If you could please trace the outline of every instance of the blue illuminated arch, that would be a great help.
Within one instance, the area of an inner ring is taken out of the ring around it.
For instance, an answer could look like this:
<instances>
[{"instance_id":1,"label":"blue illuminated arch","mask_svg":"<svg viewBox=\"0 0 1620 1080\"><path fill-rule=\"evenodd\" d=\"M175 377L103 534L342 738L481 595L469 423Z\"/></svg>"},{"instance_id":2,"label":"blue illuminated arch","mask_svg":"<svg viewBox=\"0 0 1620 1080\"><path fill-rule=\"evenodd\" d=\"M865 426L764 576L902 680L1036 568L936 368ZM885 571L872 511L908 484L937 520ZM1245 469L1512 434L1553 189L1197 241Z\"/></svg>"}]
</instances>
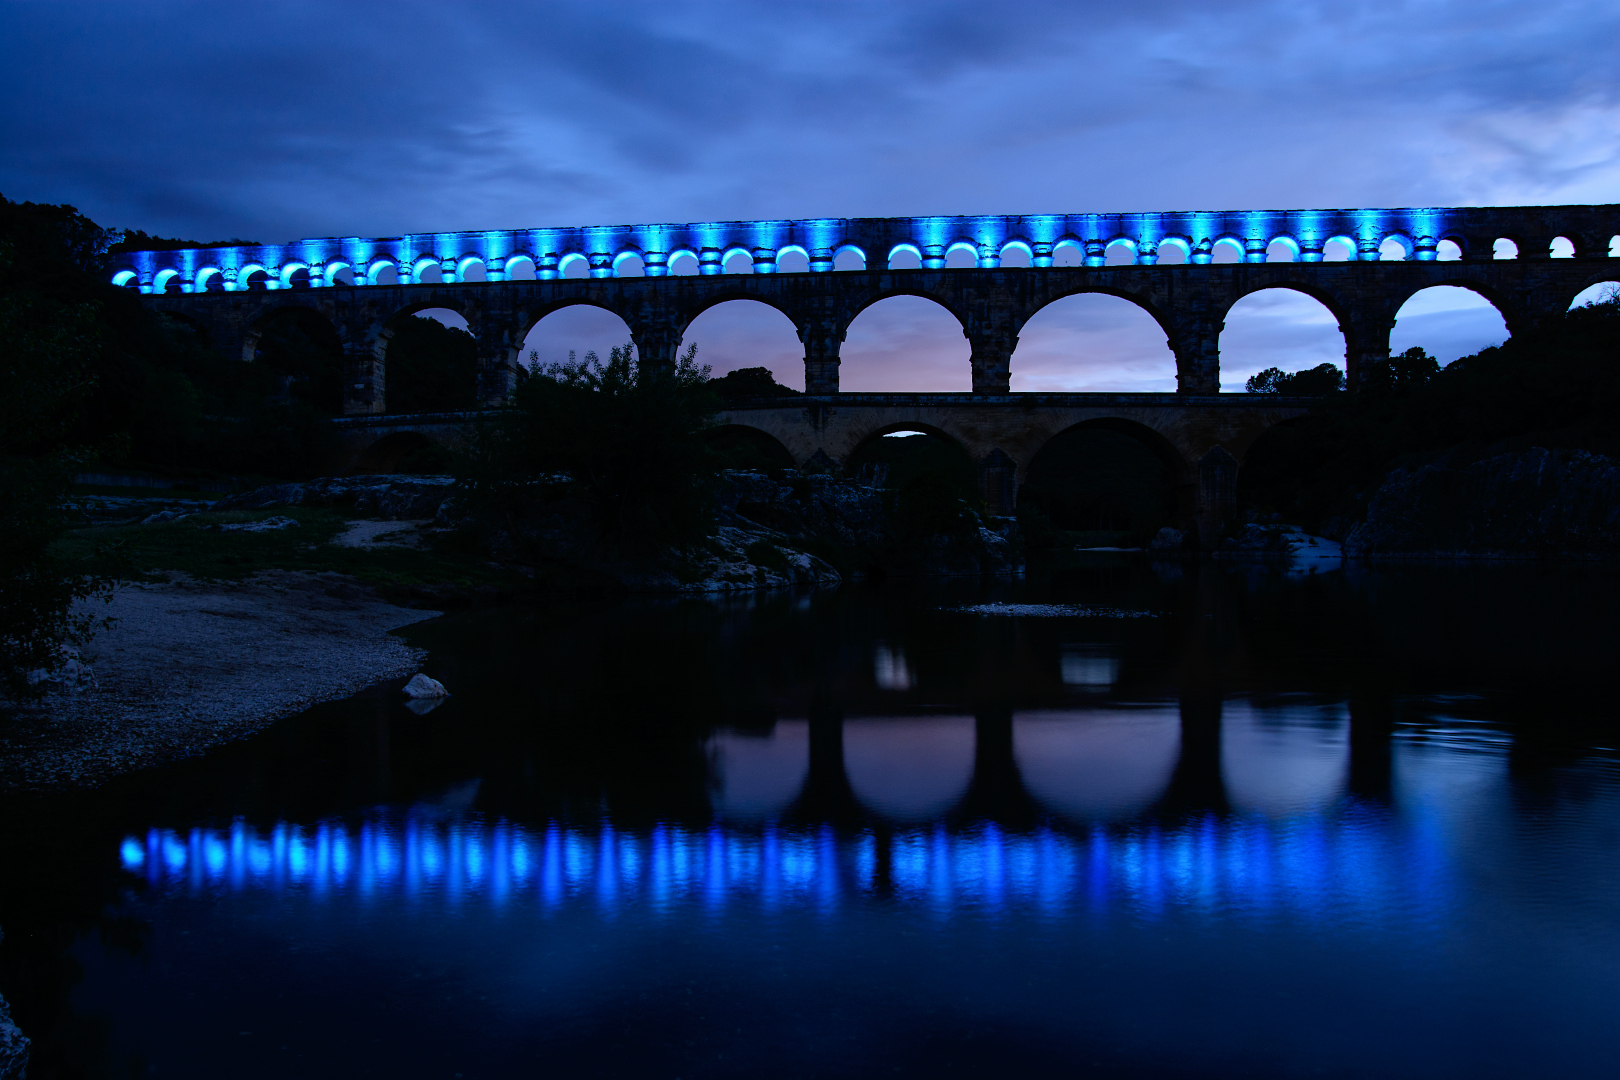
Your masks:
<instances>
[{"instance_id":1,"label":"blue illuminated arch","mask_svg":"<svg viewBox=\"0 0 1620 1080\"><path fill-rule=\"evenodd\" d=\"M167 285L169 281L179 276L179 271L174 269L165 269L157 272L153 277L152 292L160 295L166 292Z\"/></svg>"},{"instance_id":2,"label":"blue illuminated arch","mask_svg":"<svg viewBox=\"0 0 1620 1080\"><path fill-rule=\"evenodd\" d=\"M1216 238L1209 248L1210 261L1213 262L1215 254L1223 245L1231 248L1236 252L1238 262L1244 262L1245 249L1242 239L1228 234Z\"/></svg>"},{"instance_id":3,"label":"blue illuminated arch","mask_svg":"<svg viewBox=\"0 0 1620 1080\"><path fill-rule=\"evenodd\" d=\"M1021 239L1011 239L1004 243L998 251L998 258L1005 259L1008 250L1020 250L1029 258L1033 267L1034 251L1029 243Z\"/></svg>"},{"instance_id":4,"label":"blue illuminated arch","mask_svg":"<svg viewBox=\"0 0 1620 1080\"><path fill-rule=\"evenodd\" d=\"M138 276L137 272L131 269L122 269L113 274L111 281L115 285L121 287L127 287L132 280L138 282Z\"/></svg>"},{"instance_id":5,"label":"blue illuminated arch","mask_svg":"<svg viewBox=\"0 0 1620 1080\"><path fill-rule=\"evenodd\" d=\"M1193 249L1193 245L1188 237L1176 235L1169 235L1160 239L1158 243L1158 249L1169 247L1179 250L1182 254L1184 262L1190 262Z\"/></svg>"},{"instance_id":6,"label":"blue illuminated arch","mask_svg":"<svg viewBox=\"0 0 1620 1080\"><path fill-rule=\"evenodd\" d=\"M621 264L633 258L640 262L643 270L643 277L646 273L646 260L642 251L632 248L620 251L613 257L612 268L615 277L626 276L621 271Z\"/></svg>"},{"instance_id":7,"label":"blue illuminated arch","mask_svg":"<svg viewBox=\"0 0 1620 1080\"><path fill-rule=\"evenodd\" d=\"M948 260L953 252L960 251L966 251L972 258L976 266L979 259L977 244L964 240L958 240L949 244L943 253L944 258Z\"/></svg>"},{"instance_id":8,"label":"blue illuminated arch","mask_svg":"<svg viewBox=\"0 0 1620 1080\"><path fill-rule=\"evenodd\" d=\"M280 287L286 289L291 288L293 275L300 270L308 271L308 264L298 261L291 261L283 265L278 276Z\"/></svg>"},{"instance_id":9,"label":"blue illuminated arch","mask_svg":"<svg viewBox=\"0 0 1620 1080\"><path fill-rule=\"evenodd\" d=\"M1300 261L1301 255L1301 248L1297 239L1288 234L1279 234L1270 238L1267 243L1268 259L1270 247L1280 244L1290 251L1292 257L1289 261Z\"/></svg>"},{"instance_id":10,"label":"blue illuminated arch","mask_svg":"<svg viewBox=\"0 0 1620 1080\"><path fill-rule=\"evenodd\" d=\"M917 257L919 269L923 264L923 252L916 244L905 242L893 246L887 256L885 263L885 269L894 269L894 260L897 255L903 253L911 253Z\"/></svg>"},{"instance_id":11,"label":"blue illuminated arch","mask_svg":"<svg viewBox=\"0 0 1620 1080\"><path fill-rule=\"evenodd\" d=\"M561 256L558 262L557 270L559 277L567 277L568 269L576 262L581 263L585 266L588 274L589 268L589 261L586 255L577 252L570 252Z\"/></svg>"},{"instance_id":12,"label":"blue illuminated arch","mask_svg":"<svg viewBox=\"0 0 1620 1080\"><path fill-rule=\"evenodd\" d=\"M420 282L422 272L429 267L442 270L441 260L436 255L421 255L414 260L411 267L413 282Z\"/></svg>"},{"instance_id":13,"label":"blue illuminated arch","mask_svg":"<svg viewBox=\"0 0 1620 1080\"><path fill-rule=\"evenodd\" d=\"M487 274L487 268L486 261L482 255L477 253L466 253L456 261L456 275L458 281L465 281L466 272L468 267L475 264Z\"/></svg>"},{"instance_id":14,"label":"blue illuminated arch","mask_svg":"<svg viewBox=\"0 0 1620 1080\"><path fill-rule=\"evenodd\" d=\"M846 253L853 253L859 256L865 269L870 269L870 262L865 251L857 245L852 243L843 243L833 249L833 260L835 265L838 257Z\"/></svg>"},{"instance_id":15,"label":"blue illuminated arch","mask_svg":"<svg viewBox=\"0 0 1620 1080\"><path fill-rule=\"evenodd\" d=\"M334 286L338 284L338 274L345 269L350 270L351 282L354 277L354 267L349 261L342 259L334 259L326 264L323 275L328 286Z\"/></svg>"},{"instance_id":16,"label":"blue illuminated arch","mask_svg":"<svg viewBox=\"0 0 1620 1080\"><path fill-rule=\"evenodd\" d=\"M804 272L808 272L809 268L810 252L800 244L787 244L776 249L776 260L779 273L781 262L784 256L791 253L803 256L806 261L806 268Z\"/></svg>"},{"instance_id":17,"label":"blue illuminated arch","mask_svg":"<svg viewBox=\"0 0 1620 1080\"><path fill-rule=\"evenodd\" d=\"M722 272L732 273L725 268L734 255L742 255L748 260L749 266L747 273L753 273L753 255L750 249L734 245L722 250L720 261Z\"/></svg>"},{"instance_id":18,"label":"blue illuminated arch","mask_svg":"<svg viewBox=\"0 0 1620 1080\"><path fill-rule=\"evenodd\" d=\"M1085 250L1083 242L1071 234L1066 234L1053 243L1052 254L1055 266L1059 251L1072 250L1078 254L1081 266L1084 264Z\"/></svg>"},{"instance_id":19,"label":"blue illuminated arch","mask_svg":"<svg viewBox=\"0 0 1620 1080\"><path fill-rule=\"evenodd\" d=\"M376 256L367 264L363 277L363 281L357 277L356 284L373 285L377 283L378 275L386 268L393 268L397 271L397 262L390 256Z\"/></svg>"}]
</instances>

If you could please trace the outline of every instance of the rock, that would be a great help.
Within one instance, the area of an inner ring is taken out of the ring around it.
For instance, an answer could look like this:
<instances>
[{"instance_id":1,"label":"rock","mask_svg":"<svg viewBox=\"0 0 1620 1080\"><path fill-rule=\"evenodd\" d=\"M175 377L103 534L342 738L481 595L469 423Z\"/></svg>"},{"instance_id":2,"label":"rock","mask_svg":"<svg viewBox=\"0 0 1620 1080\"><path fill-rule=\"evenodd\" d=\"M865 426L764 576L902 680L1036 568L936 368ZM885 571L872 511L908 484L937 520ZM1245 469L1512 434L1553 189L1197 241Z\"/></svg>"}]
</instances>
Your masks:
<instances>
[{"instance_id":1,"label":"rock","mask_svg":"<svg viewBox=\"0 0 1620 1080\"><path fill-rule=\"evenodd\" d=\"M1186 535L1181 531L1167 526L1159 530L1149 545L1149 551L1164 552L1179 551L1183 549L1186 543Z\"/></svg>"},{"instance_id":2,"label":"rock","mask_svg":"<svg viewBox=\"0 0 1620 1080\"><path fill-rule=\"evenodd\" d=\"M1370 501L1365 516L1345 537L1345 551L1354 555L1415 555L1516 557L1545 556L1594 557L1620 555L1620 460L1583 451L1534 448L1482 459L1460 467L1441 463L1390 472Z\"/></svg>"},{"instance_id":3,"label":"rock","mask_svg":"<svg viewBox=\"0 0 1620 1080\"><path fill-rule=\"evenodd\" d=\"M411 678L404 687L403 692L409 697L415 699L441 699L449 696L448 692L442 684L436 680L419 673Z\"/></svg>"},{"instance_id":4,"label":"rock","mask_svg":"<svg viewBox=\"0 0 1620 1080\"><path fill-rule=\"evenodd\" d=\"M447 476L364 475L349 477L324 478L301 483L271 485L223 499L214 505L215 510L263 509L275 506L346 506L363 515L393 520L433 518L454 489L456 481Z\"/></svg>"},{"instance_id":5,"label":"rock","mask_svg":"<svg viewBox=\"0 0 1620 1080\"><path fill-rule=\"evenodd\" d=\"M30 1040L22 1034L13 1021L4 998L0 998L0 1080L24 1080L29 1059Z\"/></svg>"},{"instance_id":6,"label":"rock","mask_svg":"<svg viewBox=\"0 0 1620 1080\"><path fill-rule=\"evenodd\" d=\"M261 533L299 527L299 523L294 519L284 516L277 516L259 521L233 524L226 524L218 526L220 532L229 532Z\"/></svg>"},{"instance_id":7,"label":"rock","mask_svg":"<svg viewBox=\"0 0 1620 1080\"><path fill-rule=\"evenodd\" d=\"M1339 559L1343 553L1338 542L1308 534L1297 526L1273 524L1248 524L1239 536L1224 540L1216 553L1223 555L1257 555L1282 557L1291 559L1308 558Z\"/></svg>"}]
</instances>

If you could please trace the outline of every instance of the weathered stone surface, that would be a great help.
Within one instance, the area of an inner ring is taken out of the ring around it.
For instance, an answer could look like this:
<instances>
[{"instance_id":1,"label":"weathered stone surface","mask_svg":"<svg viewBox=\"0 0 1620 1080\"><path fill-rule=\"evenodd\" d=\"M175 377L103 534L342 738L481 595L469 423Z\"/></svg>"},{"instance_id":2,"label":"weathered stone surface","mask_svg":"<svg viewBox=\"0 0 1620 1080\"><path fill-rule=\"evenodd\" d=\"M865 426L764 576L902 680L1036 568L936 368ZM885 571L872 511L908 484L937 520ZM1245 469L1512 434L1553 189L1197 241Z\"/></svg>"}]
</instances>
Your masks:
<instances>
[{"instance_id":1,"label":"weathered stone surface","mask_svg":"<svg viewBox=\"0 0 1620 1080\"><path fill-rule=\"evenodd\" d=\"M280 506L346 506L363 515L391 520L432 519L453 490L455 482L452 478L439 476L363 475L363 476L323 478L307 482L271 485L222 499L212 507L216 510L254 510Z\"/></svg>"},{"instance_id":2,"label":"weathered stone surface","mask_svg":"<svg viewBox=\"0 0 1620 1080\"><path fill-rule=\"evenodd\" d=\"M1537 557L1607 557L1620 555L1620 460L1581 451L1533 449L1490 457L1461 467L1439 464L1390 472L1369 503L1366 518L1351 530L1343 543L1348 554Z\"/></svg>"}]
</instances>

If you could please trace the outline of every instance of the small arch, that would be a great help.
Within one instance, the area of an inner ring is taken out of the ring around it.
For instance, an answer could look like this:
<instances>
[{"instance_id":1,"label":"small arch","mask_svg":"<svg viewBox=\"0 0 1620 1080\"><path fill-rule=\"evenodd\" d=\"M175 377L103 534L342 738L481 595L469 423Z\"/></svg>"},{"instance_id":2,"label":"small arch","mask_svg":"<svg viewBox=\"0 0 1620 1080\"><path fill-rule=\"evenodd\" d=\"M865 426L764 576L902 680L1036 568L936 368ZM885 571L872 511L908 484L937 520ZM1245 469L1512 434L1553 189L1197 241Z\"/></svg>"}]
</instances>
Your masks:
<instances>
[{"instance_id":1,"label":"small arch","mask_svg":"<svg viewBox=\"0 0 1620 1080\"><path fill-rule=\"evenodd\" d=\"M1400 234L1390 234L1381 241L1379 249L1379 261L1404 261L1410 257L1413 248L1410 239Z\"/></svg>"},{"instance_id":2,"label":"small arch","mask_svg":"<svg viewBox=\"0 0 1620 1080\"><path fill-rule=\"evenodd\" d=\"M507 281L524 280L537 280L536 261L527 254L515 254L506 259L505 266L505 276ZM588 261L585 265L586 273L565 275L566 276L588 276Z\"/></svg>"},{"instance_id":3,"label":"small arch","mask_svg":"<svg viewBox=\"0 0 1620 1080\"><path fill-rule=\"evenodd\" d=\"M481 255L474 253L469 253L464 255L457 261L456 266L457 279L461 282L487 282L487 269L485 261Z\"/></svg>"},{"instance_id":4,"label":"small arch","mask_svg":"<svg viewBox=\"0 0 1620 1080\"><path fill-rule=\"evenodd\" d=\"M1450 238L1440 239L1436 249L1436 261L1450 262L1455 261L1461 261L1463 255L1461 245L1455 240Z\"/></svg>"},{"instance_id":5,"label":"small arch","mask_svg":"<svg viewBox=\"0 0 1620 1080\"><path fill-rule=\"evenodd\" d=\"M1002 247L999 253L1001 267L1006 268L1030 268L1033 264L1033 252L1031 247L1023 241L1014 240L1007 243Z\"/></svg>"},{"instance_id":6,"label":"small arch","mask_svg":"<svg viewBox=\"0 0 1620 1080\"><path fill-rule=\"evenodd\" d=\"M672 253L669 259L669 271L672 276L697 276L700 271L700 264L697 254L691 250L683 249Z\"/></svg>"},{"instance_id":7,"label":"small arch","mask_svg":"<svg viewBox=\"0 0 1620 1080\"><path fill-rule=\"evenodd\" d=\"M1513 239L1503 237L1494 241L1492 251L1492 258L1496 260L1517 260L1519 252L1518 245Z\"/></svg>"},{"instance_id":8,"label":"small arch","mask_svg":"<svg viewBox=\"0 0 1620 1080\"><path fill-rule=\"evenodd\" d=\"M838 271L865 271L867 262L865 252L858 246L847 244L839 247L835 252L833 270Z\"/></svg>"},{"instance_id":9,"label":"small arch","mask_svg":"<svg viewBox=\"0 0 1620 1080\"><path fill-rule=\"evenodd\" d=\"M1177 365L1164 331L1152 313L1131 299L1100 292L1084 292L1063 297L1041 307L1019 328L1017 344L1010 360L1011 387L1014 392L1175 392Z\"/></svg>"},{"instance_id":10,"label":"small arch","mask_svg":"<svg viewBox=\"0 0 1620 1080\"><path fill-rule=\"evenodd\" d=\"M1612 303L1620 298L1620 281L1604 281L1587 286L1573 298L1568 310L1600 304Z\"/></svg>"},{"instance_id":11,"label":"small arch","mask_svg":"<svg viewBox=\"0 0 1620 1080\"><path fill-rule=\"evenodd\" d=\"M263 292L268 291L271 283L269 274L263 268L253 269L245 274L245 277L239 278L242 287L247 291Z\"/></svg>"},{"instance_id":12,"label":"small arch","mask_svg":"<svg viewBox=\"0 0 1620 1080\"><path fill-rule=\"evenodd\" d=\"M738 423L720 424L705 433L705 440L725 456L729 467L759 471L774 471L794 468L796 463L785 445L772 435L758 428Z\"/></svg>"},{"instance_id":13,"label":"small arch","mask_svg":"<svg viewBox=\"0 0 1620 1080\"><path fill-rule=\"evenodd\" d=\"M1043 520L1054 531L1094 535L1086 538L1069 537L1058 542L1064 546L1145 546L1158 530L1177 521L1179 488L1186 479L1187 468L1183 458L1161 434L1135 422L1114 417L1078 423L1046 440L1031 460L1018 497L1020 512Z\"/></svg>"},{"instance_id":14,"label":"small arch","mask_svg":"<svg viewBox=\"0 0 1620 1080\"><path fill-rule=\"evenodd\" d=\"M945 253L945 268L952 269L976 268L978 264L978 251L976 245L963 241L950 244Z\"/></svg>"},{"instance_id":15,"label":"small arch","mask_svg":"<svg viewBox=\"0 0 1620 1080\"><path fill-rule=\"evenodd\" d=\"M697 344L699 363L709 366L717 377L742 368L766 367L778 383L801 391L805 386L804 348L794 324L788 316L768 303L752 299L730 299L716 303L706 308L688 323L683 333L681 349Z\"/></svg>"},{"instance_id":16,"label":"small arch","mask_svg":"<svg viewBox=\"0 0 1620 1080\"><path fill-rule=\"evenodd\" d=\"M152 290L154 294L178 293L182 291L177 269L163 269L154 274Z\"/></svg>"},{"instance_id":17,"label":"small arch","mask_svg":"<svg viewBox=\"0 0 1620 1080\"><path fill-rule=\"evenodd\" d=\"M571 352L577 362L593 351L605 362L612 348L622 346L633 339L630 327L619 315L606 308L582 302L569 304L550 311L529 327L520 350L519 364L526 367L536 365L543 367L567 361Z\"/></svg>"},{"instance_id":18,"label":"small arch","mask_svg":"<svg viewBox=\"0 0 1620 1080\"><path fill-rule=\"evenodd\" d=\"M808 252L802 247L798 245L790 245L777 249L777 273L808 273L810 269Z\"/></svg>"},{"instance_id":19,"label":"small arch","mask_svg":"<svg viewBox=\"0 0 1620 1080\"><path fill-rule=\"evenodd\" d=\"M292 261L283 265L276 277L282 288L293 288L295 279L302 273L303 288L309 287L308 264L300 261Z\"/></svg>"},{"instance_id":20,"label":"small arch","mask_svg":"<svg viewBox=\"0 0 1620 1080\"><path fill-rule=\"evenodd\" d=\"M413 281L422 284L443 284L442 268L439 259L435 256L422 256L415 260L413 267Z\"/></svg>"},{"instance_id":21,"label":"small arch","mask_svg":"<svg viewBox=\"0 0 1620 1080\"><path fill-rule=\"evenodd\" d=\"M632 250L627 250L615 256L612 264L614 276L624 278L645 276L645 263L640 252Z\"/></svg>"},{"instance_id":22,"label":"small arch","mask_svg":"<svg viewBox=\"0 0 1620 1080\"><path fill-rule=\"evenodd\" d=\"M1562 236L1556 236L1549 245L1549 257L1556 259L1570 259L1575 257L1576 253L1574 244L1569 238Z\"/></svg>"},{"instance_id":23,"label":"small arch","mask_svg":"<svg viewBox=\"0 0 1620 1080\"><path fill-rule=\"evenodd\" d=\"M398 281L396 265L392 259L384 257L373 260L368 266L366 274L366 283L373 285L395 285Z\"/></svg>"},{"instance_id":24,"label":"small arch","mask_svg":"<svg viewBox=\"0 0 1620 1080\"><path fill-rule=\"evenodd\" d=\"M1312 296L1299 286L1284 284L1257 289L1241 297L1226 313L1218 347L1220 359L1220 385L1223 392L1243 392L1248 378L1269 367L1291 372L1305 370L1329 363L1343 370L1346 363L1346 346L1340 319L1318 298Z\"/></svg>"},{"instance_id":25,"label":"small arch","mask_svg":"<svg viewBox=\"0 0 1620 1080\"><path fill-rule=\"evenodd\" d=\"M1159 265L1177 265L1186 264L1189 260L1191 247L1187 239L1180 237L1165 237L1159 241L1157 252Z\"/></svg>"},{"instance_id":26,"label":"small arch","mask_svg":"<svg viewBox=\"0 0 1620 1080\"><path fill-rule=\"evenodd\" d=\"M1083 266L1085 254L1083 245L1077 240L1072 238L1065 238L1056 242L1053 249L1053 259L1052 266L1057 267L1076 267Z\"/></svg>"},{"instance_id":27,"label":"small arch","mask_svg":"<svg viewBox=\"0 0 1620 1080\"><path fill-rule=\"evenodd\" d=\"M139 283L137 274L134 270L126 269L119 271L112 276L112 283L119 287L133 287L138 288Z\"/></svg>"},{"instance_id":28,"label":"small arch","mask_svg":"<svg viewBox=\"0 0 1620 1080\"><path fill-rule=\"evenodd\" d=\"M355 274L352 266L345 264L339 264L329 267L327 273L330 285L339 285L351 287L355 284Z\"/></svg>"},{"instance_id":29,"label":"small arch","mask_svg":"<svg viewBox=\"0 0 1620 1080\"><path fill-rule=\"evenodd\" d=\"M1242 263L1244 255L1244 248L1242 242L1234 237L1226 236L1216 240L1212 246L1210 262L1216 264L1223 264Z\"/></svg>"},{"instance_id":30,"label":"small arch","mask_svg":"<svg viewBox=\"0 0 1620 1080\"><path fill-rule=\"evenodd\" d=\"M300 267L291 271L284 280L283 288L306 290L311 288L311 279L307 268Z\"/></svg>"},{"instance_id":31,"label":"small arch","mask_svg":"<svg viewBox=\"0 0 1620 1080\"><path fill-rule=\"evenodd\" d=\"M930 298L905 294L883 297L863 309L848 326L841 351L840 388L849 391L916 392L957 392L971 390L971 348L964 334L961 321L943 305Z\"/></svg>"},{"instance_id":32,"label":"small arch","mask_svg":"<svg viewBox=\"0 0 1620 1080\"><path fill-rule=\"evenodd\" d=\"M734 248L727 251L722 257L722 271L726 274L754 274L753 258L750 252L739 248Z\"/></svg>"},{"instance_id":33,"label":"small arch","mask_svg":"<svg viewBox=\"0 0 1620 1080\"><path fill-rule=\"evenodd\" d=\"M1334 236L1325 241L1323 247L1323 262L1351 261L1355 258L1356 246L1353 238L1344 236Z\"/></svg>"},{"instance_id":34,"label":"small arch","mask_svg":"<svg viewBox=\"0 0 1620 1080\"><path fill-rule=\"evenodd\" d=\"M194 285L194 291L202 293L212 293L223 292L225 283L223 273L219 267L211 266L200 269L197 274Z\"/></svg>"},{"instance_id":35,"label":"small arch","mask_svg":"<svg viewBox=\"0 0 1620 1080\"><path fill-rule=\"evenodd\" d=\"M1266 251L1266 262L1295 262L1299 260L1300 250L1299 244L1294 238L1286 236L1280 236L1271 240Z\"/></svg>"},{"instance_id":36,"label":"small arch","mask_svg":"<svg viewBox=\"0 0 1620 1080\"><path fill-rule=\"evenodd\" d=\"M1616 235L1610 238L1608 246L1608 257L1620 257L1620 235Z\"/></svg>"},{"instance_id":37,"label":"small arch","mask_svg":"<svg viewBox=\"0 0 1620 1080\"><path fill-rule=\"evenodd\" d=\"M913 244L903 243L895 246L889 253L887 266L891 270L916 270L922 268L922 253L920 248Z\"/></svg>"},{"instance_id":38,"label":"small arch","mask_svg":"<svg viewBox=\"0 0 1620 1080\"><path fill-rule=\"evenodd\" d=\"M1134 240L1127 238L1115 238L1109 242L1105 250L1105 265L1128 265L1135 264L1137 257L1137 246Z\"/></svg>"},{"instance_id":39,"label":"small arch","mask_svg":"<svg viewBox=\"0 0 1620 1080\"><path fill-rule=\"evenodd\" d=\"M1502 344L1509 336L1504 316L1491 299L1477 289L1461 284L1430 286L1417 291L1407 298L1398 311L1390 336L1390 352L1397 355L1413 347L1420 347L1443 365L1492 345Z\"/></svg>"}]
</instances>

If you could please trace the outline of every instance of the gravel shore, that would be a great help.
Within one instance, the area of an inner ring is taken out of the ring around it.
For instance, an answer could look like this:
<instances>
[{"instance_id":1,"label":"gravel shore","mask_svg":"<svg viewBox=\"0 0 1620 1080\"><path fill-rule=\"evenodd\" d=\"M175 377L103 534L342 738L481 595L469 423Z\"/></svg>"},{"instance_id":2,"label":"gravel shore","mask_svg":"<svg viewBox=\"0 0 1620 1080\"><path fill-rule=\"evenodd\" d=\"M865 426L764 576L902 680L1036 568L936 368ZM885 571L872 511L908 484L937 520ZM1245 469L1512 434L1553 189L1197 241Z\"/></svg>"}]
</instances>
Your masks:
<instances>
[{"instance_id":1,"label":"gravel shore","mask_svg":"<svg viewBox=\"0 0 1620 1080\"><path fill-rule=\"evenodd\" d=\"M0 789L90 788L122 773L188 756L253 732L315 704L345 697L375 684L415 673L425 655L387 632L440 614L385 604L367 588L342 575L263 571L240 583L196 582L178 574L168 583L123 586L109 606L95 605L89 610L116 618L114 628L100 632L83 652L94 681L52 690L44 700L13 711L0 727Z\"/></svg>"}]
</instances>

